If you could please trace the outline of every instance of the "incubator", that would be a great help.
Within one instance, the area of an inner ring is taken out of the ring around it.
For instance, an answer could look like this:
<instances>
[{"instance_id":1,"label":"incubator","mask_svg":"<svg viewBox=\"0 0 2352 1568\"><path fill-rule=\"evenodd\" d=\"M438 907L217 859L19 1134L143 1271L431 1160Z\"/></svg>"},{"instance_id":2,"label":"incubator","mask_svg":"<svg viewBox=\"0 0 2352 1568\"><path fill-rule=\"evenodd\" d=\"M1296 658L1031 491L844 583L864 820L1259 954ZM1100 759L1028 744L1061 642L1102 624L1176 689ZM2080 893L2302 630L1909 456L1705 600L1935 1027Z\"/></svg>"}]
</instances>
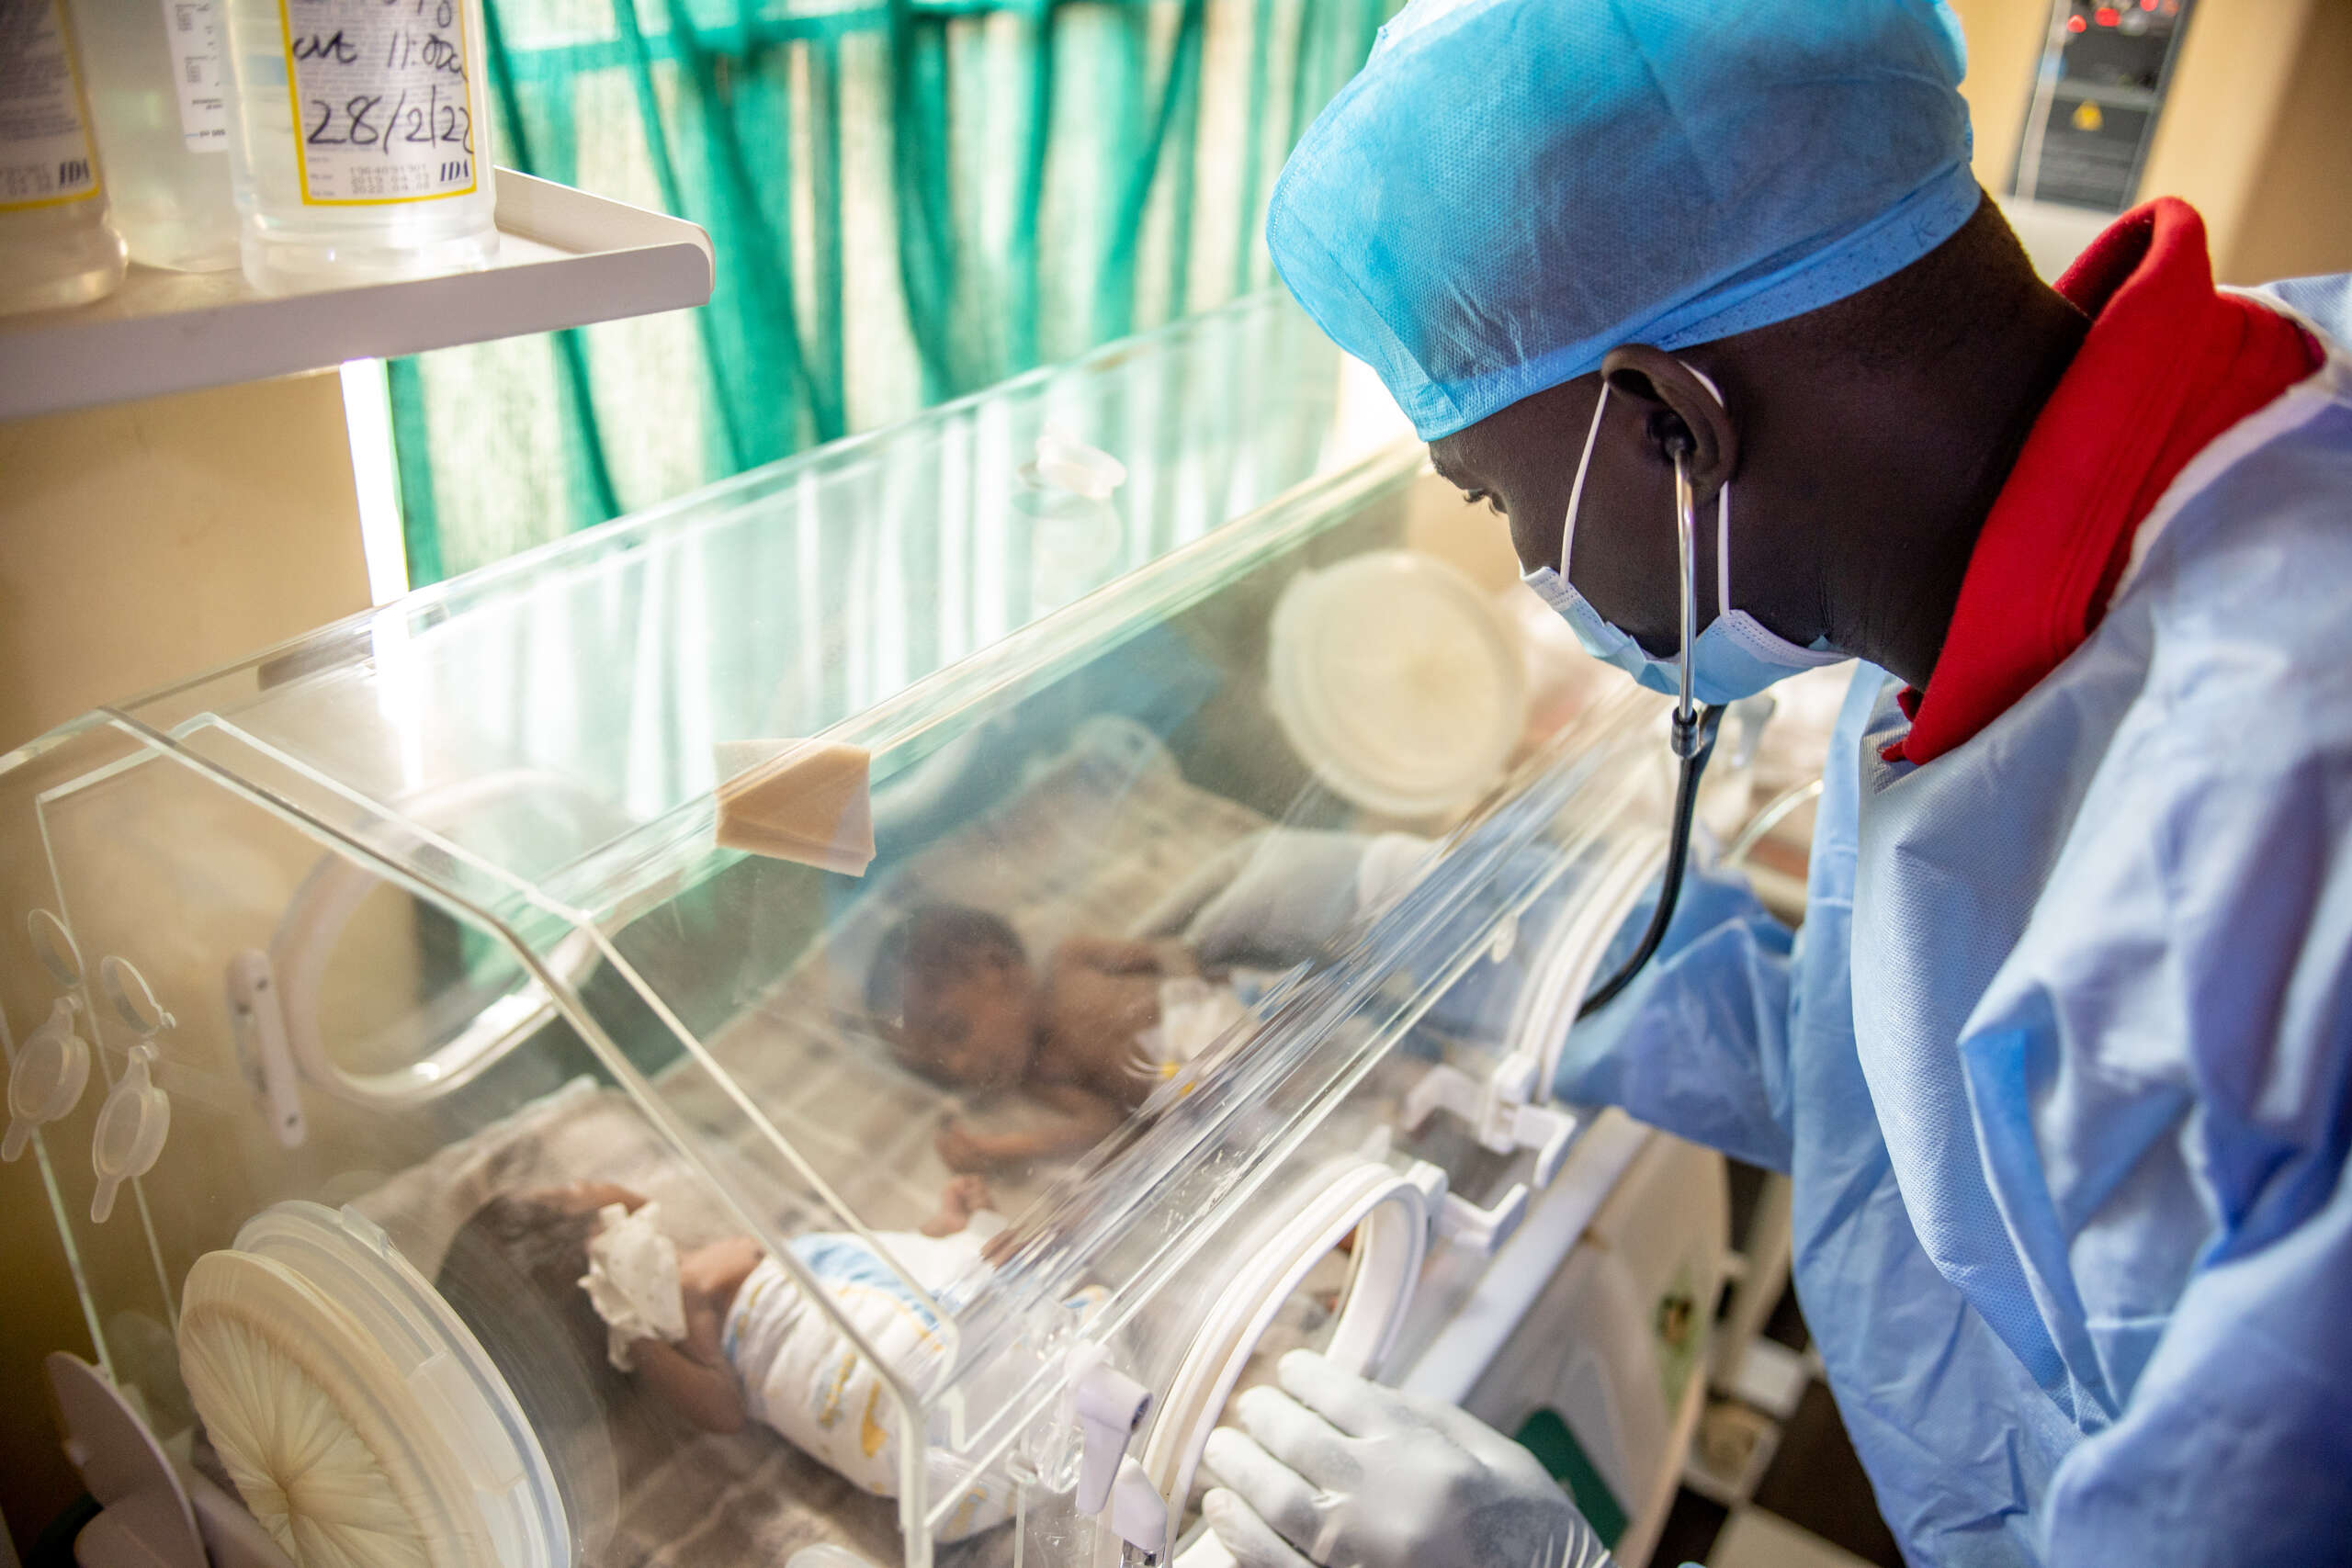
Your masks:
<instances>
[{"instance_id":1,"label":"incubator","mask_svg":"<svg viewBox=\"0 0 2352 1568\"><path fill-rule=\"evenodd\" d=\"M0 761L11 1156L40 1158L105 1367L65 1400L132 1434L151 1470L140 1533L167 1561L531 1567L645 1562L1089 1565L1219 1559L1197 1519L1201 1447L1232 1394L1301 1344L1361 1371L1469 1395L1487 1362L1461 1351L1466 1322L1499 1312L1487 1355L1551 1273L1489 1290L1521 1228L1585 1228L1546 1197L1596 1127L1548 1089L1575 1010L1655 876L1667 838L1666 703L1590 664L1454 547L1467 517L1394 428L1368 423L1339 358L1286 303L1262 299L593 532L58 730ZM978 1033L982 979L1025 997L1007 1070L980 1074L921 1043L925 1027ZM1682 1278L1702 1333L1714 1278Z\"/></svg>"}]
</instances>

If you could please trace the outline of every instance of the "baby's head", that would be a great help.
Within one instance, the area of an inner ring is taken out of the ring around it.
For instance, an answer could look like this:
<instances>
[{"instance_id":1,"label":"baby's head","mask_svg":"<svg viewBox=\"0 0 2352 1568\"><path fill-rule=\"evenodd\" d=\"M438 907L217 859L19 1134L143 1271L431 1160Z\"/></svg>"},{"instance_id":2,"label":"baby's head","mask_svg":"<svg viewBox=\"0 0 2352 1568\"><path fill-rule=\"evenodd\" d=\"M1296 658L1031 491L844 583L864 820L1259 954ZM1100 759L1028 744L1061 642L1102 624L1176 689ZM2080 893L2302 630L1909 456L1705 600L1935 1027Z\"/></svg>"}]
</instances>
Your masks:
<instances>
[{"instance_id":1,"label":"baby's head","mask_svg":"<svg viewBox=\"0 0 2352 1568\"><path fill-rule=\"evenodd\" d=\"M435 1289L472 1331L514 1391L549 1455L575 1530L592 1540L610 1527L616 1480L607 1428L621 1416L623 1383L606 1361L606 1332L579 1280L587 1270L587 1248L603 1205L618 1201L634 1209L642 1199L609 1183L582 1183L495 1197L475 1212L454 1235L434 1282Z\"/></svg>"},{"instance_id":2,"label":"baby's head","mask_svg":"<svg viewBox=\"0 0 2352 1568\"><path fill-rule=\"evenodd\" d=\"M885 934L866 976L865 1002L876 1027L913 1069L952 1087L1008 1088L1024 1078L1035 1051L1039 1021L1035 978L1019 937L1002 918L970 907L939 904L919 908Z\"/></svg>"},{"instance_id":3,"label":"baby's head","mask_svg":"<svg viewBox=\"0 0 2352 1568\"><path fill-rule=\"evenodd\" d=\"M633 1210L644 1201L637 1194L611 1183L582 1181L568 1185L494 1197L470 1216L453 1239L436 1283L445 1297L468 1293L486 1297L488 1306L526 1292L595 1363L604 1359L605 1329L579 1280L588 1272L588 1244L596 1232L600 1209L616 1201ZM472 1303L454 1303L464 1316Z\"/></svg>"}]
</instances>

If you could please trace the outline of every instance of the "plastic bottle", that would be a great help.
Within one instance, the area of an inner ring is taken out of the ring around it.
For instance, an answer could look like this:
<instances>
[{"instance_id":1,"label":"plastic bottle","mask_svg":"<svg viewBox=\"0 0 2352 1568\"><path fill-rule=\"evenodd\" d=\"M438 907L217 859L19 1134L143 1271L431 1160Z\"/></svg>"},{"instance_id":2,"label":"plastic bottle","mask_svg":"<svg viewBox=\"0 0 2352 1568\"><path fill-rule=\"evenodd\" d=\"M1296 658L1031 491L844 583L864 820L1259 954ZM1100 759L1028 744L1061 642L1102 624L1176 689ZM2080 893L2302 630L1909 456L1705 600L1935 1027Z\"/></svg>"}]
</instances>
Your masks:
<instances>
[{"instance_id":1,"label":"plastic bottle","mask_svg":"<svg viewBox=\"0 0 2352 1568\"><path fill-rule=\"evenodd\" d=\"M481 0L224 0L232 84L231 167L241 220L241 248L246 277L258 288L276 293L385 281L481 266L494 256L497 243Z\"/></svg>"},{"instance_id":2,"label":"plastic bottle","mask_svg":"<svg viewBox=\"0 0 2352 1568\"><path fill-rule=\"evenodd\" d=\"M119 285L128 267L124 241L112 226L72 32L62 0L0 0L0 313L76 304L101 297Z\"/></svg>"},{"instance_id":3,"label":"plastic bottle","mask_svg":"<svg viewBox=\"0 0 2352 1568\"><path fill-rule=\"evenodd\" d=\"M238 265L238 225L230 185L228 118L219 25L220 0L74 0L77 37L114 219L137 263L181 271L215 271Z\"/></svg>"}]
</instances>

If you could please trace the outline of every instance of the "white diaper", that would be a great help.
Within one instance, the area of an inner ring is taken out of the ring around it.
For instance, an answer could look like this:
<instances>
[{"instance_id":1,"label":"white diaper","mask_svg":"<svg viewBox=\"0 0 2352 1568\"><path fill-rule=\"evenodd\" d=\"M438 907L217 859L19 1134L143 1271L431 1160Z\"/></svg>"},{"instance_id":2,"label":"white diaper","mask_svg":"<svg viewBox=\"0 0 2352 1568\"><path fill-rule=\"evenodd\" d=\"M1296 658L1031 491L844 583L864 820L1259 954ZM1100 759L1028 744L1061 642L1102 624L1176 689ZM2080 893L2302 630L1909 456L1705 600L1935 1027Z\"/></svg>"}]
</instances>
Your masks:
<instances>
[{"instance_id":1,"label":"white diaper","mask_svg":"<svg viewBox=\"0 0 2352 1568\"><path fill-rule=\"evenodd\" d=\"M1159 990L1159 1016L1157 1023L1136 1037L1144 1076L1163 1079L1172 1078L1232 1028L1250 1016L1250 1004L1270 987L1275 976L1253 971L1235 970L1220 984L1193 975L1162 979Z\"/></svg>"},{"instance_id":2,"label":"white diaper","mask_svg":"<svg viewBox=\"0 0 2352 1568\"><path fill-rule=\"evenodd\" d=\"M807 1453L875 1495L896 1496L899 1491L899 1415L885 1382L774 1258L762 1260L739 1289L722 1330L723 1351L741 1380L751 1414ZM864 1239L843 1234L817 1234L792 1242L792 1251L823 1284L843 1314L898 1373L927 1394L945 1370L945 1350L931 1312ZM978 1261L981 1233L969 1229L948 1238L888 1233L878 1238L928 1292L939 1291ZM1008 1484L994 1479L970 1487L938 1539L958 1540L1008 1518L1012 1500ZM935 1497L951 1485L955 1467L945 1455L933 1454L932 1483Z\"/></svg>"}]
</instances>

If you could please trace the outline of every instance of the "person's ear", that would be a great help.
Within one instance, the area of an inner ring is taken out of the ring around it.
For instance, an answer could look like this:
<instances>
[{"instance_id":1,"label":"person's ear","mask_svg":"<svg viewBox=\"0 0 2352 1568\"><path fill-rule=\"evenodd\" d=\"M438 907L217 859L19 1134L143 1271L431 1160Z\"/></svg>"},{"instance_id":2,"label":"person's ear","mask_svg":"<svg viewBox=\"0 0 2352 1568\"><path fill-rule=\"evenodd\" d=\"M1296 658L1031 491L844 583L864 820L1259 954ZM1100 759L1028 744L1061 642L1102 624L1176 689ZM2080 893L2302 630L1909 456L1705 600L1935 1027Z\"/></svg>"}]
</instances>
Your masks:
<instances>
[{"instance_id":1,"label":"person's ear","mask_svg":"<svg viewBox=\"0 0 2352 1568\"><path fill-rule=\"evenodd\" d=\"M1686 432L1691 444L1690 467L1694 504L1704 506L1733 476L1737 467L1738 440L1736 423L1718 395L1679 358L1645 344L1625 344L1613 349L1602 361L1601 374L1615 396L1627 400L1645 416L1653 453L1660 463L1672 466L1671 444L1678 435Z\"/></svg>"}]
</instances>

